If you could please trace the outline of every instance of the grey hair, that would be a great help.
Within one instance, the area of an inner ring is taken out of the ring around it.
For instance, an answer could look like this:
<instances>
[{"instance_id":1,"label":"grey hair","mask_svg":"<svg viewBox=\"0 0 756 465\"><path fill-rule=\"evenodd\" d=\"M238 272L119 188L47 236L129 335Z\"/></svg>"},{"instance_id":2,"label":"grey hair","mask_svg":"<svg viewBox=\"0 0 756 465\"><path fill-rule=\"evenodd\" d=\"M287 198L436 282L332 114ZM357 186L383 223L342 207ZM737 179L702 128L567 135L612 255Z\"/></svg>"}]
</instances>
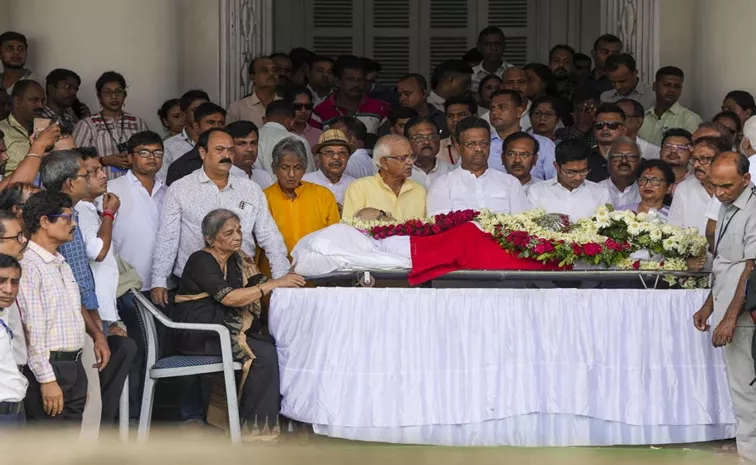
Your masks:
<instances>
[{"instance_id":1,"label":"grey hair","mask_svg":"<svg viewBox=\"0 0 756 465\"><path fill-rule=\"evenodd\" d=\"M719 137L727 141L728 146L732 146L734 143L734 137L725 126L716 122L707 121L700 123L697 129L708 129L716 131L719 133Z\"/></svg>"},{"instance_id":2,"label":"grey hair","mask_svg":"<svg viewBox=\"0 0 756 465\"><path fill-rule=\"evenodd\" d=\"M216 237L220 230L228 220L233 219L240 221L239 216L235 213L226 209L215 209L208 213L203 219L201 225L201 230L206 246L210 246L208 239L212 239Z\"/></svg>"},{"instance_id":3,"label":"grey hair","mask_svg":"<svg viewBox=\"0 0 756 465\"><path fill-rule=\"evenodd\" d=\"M79 152L72 150L61 150L49 153L44 159L41 165L40 172L40 176L42 184L46 190L54 192L62 192L64 184L66 180L75 178L80 169L79 160L83 159Z\"/></svg>"},{"instance_id":4,"label":"grey hair","mask_svg":"<svg viewBox=\"0 0 756 465\"><path fill-rule=\"evenodd\" d=\"M377 168L381 168L380 161L384 158L392 155L391 149L393 145L402 142L409 144L408 139L400 135L389 134L379 138L373 149L373 162Z\"/></svg>"},{"instance_id":5,"label":"grey hair","mask_svg":"<svg viewBox=\"0 0 756 465\"><path fill-rule=\"evenodd\" d=\"M627 145L631 146L641 155L641 151L636 141L629 137L625 136L620 136L613 142L610 148L610 153L613 153L619 146L623 145Z\"/></svg>"},{"instance_id":6,"label":"grey hair","mask_svg":"<svg viewBox=\"0 0 756 465\"><path fill-rule=\"evenodd\" d=\"M272 168L275 169L279 167L281 159L285 154L293 154L300 158L305 169L308 165L307 150L303 142L294 137L286 137L275 145L272 151Z\"/></svg>"}]
</instances>

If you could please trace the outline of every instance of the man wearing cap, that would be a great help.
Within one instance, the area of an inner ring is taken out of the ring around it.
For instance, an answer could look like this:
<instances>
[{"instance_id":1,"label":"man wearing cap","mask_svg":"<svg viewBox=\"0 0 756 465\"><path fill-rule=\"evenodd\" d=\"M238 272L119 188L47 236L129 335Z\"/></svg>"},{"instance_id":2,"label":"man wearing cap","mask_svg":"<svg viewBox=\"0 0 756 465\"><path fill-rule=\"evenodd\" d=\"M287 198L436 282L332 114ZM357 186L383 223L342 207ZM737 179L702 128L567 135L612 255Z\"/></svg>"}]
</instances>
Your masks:
<instances>
[{"instance_id":1,"label":"man wearing cap","mask_svg":"<svg viewBox=\"0 0 756 465\"><path fill-rule=\"evenodd\" d=\"M339 210L342 211L345 193L348 185L356 179L344 173L350 154L356 149L350 144L346 135L341 130L331 129L322 133L317 144L313 148L313 153L318 157L320 169L304 175L301 180L320 185L329 189L336 198Z\"/></svg>"},{"instance_id":2,"label":"man wearing cap","mask_svg":"<svg viewBox=\"0 0 756 465\"><path fill-rule=\"evenodd\" d=\"M754 313L749 313L754 304L746 305L748 278L753 270L756 257L756 194L752 186L748 159L742 154L734 152L723 152L715 158L711 165L710 180L715 196L721 202L715 234L711 290L703 306L693 317L695 329L706 331L713 327L712 344L716 347L724 347L724 356L729 386L736 418L736 443L739 456L751 462L756 462L756 416L753 408L756 403L756 387L752 386L754 375L754 359L752 353L752 343L754 336Z\"/></svg>"}]
</instances>

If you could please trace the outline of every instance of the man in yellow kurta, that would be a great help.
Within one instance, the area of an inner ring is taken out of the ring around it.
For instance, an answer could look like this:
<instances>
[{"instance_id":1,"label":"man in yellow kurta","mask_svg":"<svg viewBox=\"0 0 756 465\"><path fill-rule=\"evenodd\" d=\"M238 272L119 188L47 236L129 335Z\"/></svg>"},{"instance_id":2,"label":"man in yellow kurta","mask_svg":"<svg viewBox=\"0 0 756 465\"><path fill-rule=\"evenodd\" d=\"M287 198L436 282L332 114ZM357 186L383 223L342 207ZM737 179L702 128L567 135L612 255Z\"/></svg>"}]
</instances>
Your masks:
<instances>
[{"instance_id":1,"label":"man in yellow kurta","mask_svg":"<svg viewBox=\"0 0 756 465\"><path fill-rule=\"evenodd\" d=\"M328 188L301 180L307 169L307 150L301 141L293 137L284 139L273 148L272 168L278 182L264 190L272 216L284 238L289 254L300 239L308 234L339 222L340 217L336 199Z\"/></svg>"},{"instance_id":2,"label":"man in yellow kurta","mask_svg":"<svg viewBox=\"0 0 756 465\"><path fill-rule=\"evenodd\" d=\"M373 151L373 160L378 169L378 173L374 176L364 177L352 182L347 189L343 207L343 217L353 217L364 208L370 207L381 211L383 215L402 221L414 218L421 218L425 216L426 210L426 189L420 184L409 179L412 173L412 169L415 158L408 140L398 135L387 135L378 140Z\"/></svg>"}]
</instances>

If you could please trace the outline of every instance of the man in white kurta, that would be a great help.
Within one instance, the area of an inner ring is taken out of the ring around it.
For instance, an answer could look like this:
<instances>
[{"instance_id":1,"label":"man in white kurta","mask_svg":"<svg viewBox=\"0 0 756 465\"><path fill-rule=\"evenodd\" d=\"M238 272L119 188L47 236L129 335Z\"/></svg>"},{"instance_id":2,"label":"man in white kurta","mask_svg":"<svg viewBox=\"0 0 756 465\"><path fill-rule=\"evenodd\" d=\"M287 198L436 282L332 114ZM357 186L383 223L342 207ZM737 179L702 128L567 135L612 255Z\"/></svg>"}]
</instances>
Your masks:
<instances>
[{"instance_id":1,"label":"man in white kurta","mask_svg":"<svg viewBox=\"0 0 756 465\"><path fill-rule=\"evenodd\" d=\"M427 211L429 215L469 209L478 210L486 209L498 213L517 213L532 208L524 189L518 179L506 173L488 168L488 149L490 145L490 128L486 122L476 117L468 117L458 124L459 141L455 144L460 156L460 167L437 179L433 184L427 196Z\"/></svg>"},{"instance_id":2,"label":"man in white kurta","mask_svg":"<svg viewBox=\"0 0 756 465\"><path fill-rule=\"evenodd\" d=\"M711 170L711 182L718 198L722 203L715 233L712 289L704 305L694 316L694 326L701 331L706 331L713 327L712 342L715 347L723 346L730 391L737 421L736 438L738 452L741 457L750 461L756 460L756 388L750 384L754 378L754 362L751 349L755 329L752 314L744 310L746 286L756 258L756 195L750 183L747 158L740 153L726 152L716 159Z\"/></svg>"},{"instance_id":3,"label":"man in white kurta","mask_svg":"<svg viewBox=\"0 0 756 465\"><path fill-rule=\"evenodd\" d=\"M572 223L576 223L579 219L592 216L599 207L611 203L608 191L605 187L585 179L589 173L588 158L591 149L581 140L575 139L564 141L558 145L555 153L557 174L556 178L538 183L530 187L528 191L528 198L534 207L544 209L548 213L557 213L567 215Z\"/></svg>"}]
</instances>

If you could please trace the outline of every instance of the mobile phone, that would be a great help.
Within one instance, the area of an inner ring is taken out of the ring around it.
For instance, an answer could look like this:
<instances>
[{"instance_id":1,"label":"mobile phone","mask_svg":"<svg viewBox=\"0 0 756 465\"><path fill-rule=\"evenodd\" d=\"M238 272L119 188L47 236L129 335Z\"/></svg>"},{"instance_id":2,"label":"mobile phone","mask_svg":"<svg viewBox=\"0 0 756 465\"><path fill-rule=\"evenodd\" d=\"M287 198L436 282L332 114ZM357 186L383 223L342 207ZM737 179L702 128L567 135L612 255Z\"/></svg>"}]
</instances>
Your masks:
<instances>
[{"instance_id":1,"label":"mobile phone","mask_svg":"<svg viewBox=\"0 0 756 465\"><path fill-rule=\"evenodd\" d=\"M47 118L33 118L33 132L35 136L37 135L51 125L53 121Z\"/></svg>"}]
</instances>

